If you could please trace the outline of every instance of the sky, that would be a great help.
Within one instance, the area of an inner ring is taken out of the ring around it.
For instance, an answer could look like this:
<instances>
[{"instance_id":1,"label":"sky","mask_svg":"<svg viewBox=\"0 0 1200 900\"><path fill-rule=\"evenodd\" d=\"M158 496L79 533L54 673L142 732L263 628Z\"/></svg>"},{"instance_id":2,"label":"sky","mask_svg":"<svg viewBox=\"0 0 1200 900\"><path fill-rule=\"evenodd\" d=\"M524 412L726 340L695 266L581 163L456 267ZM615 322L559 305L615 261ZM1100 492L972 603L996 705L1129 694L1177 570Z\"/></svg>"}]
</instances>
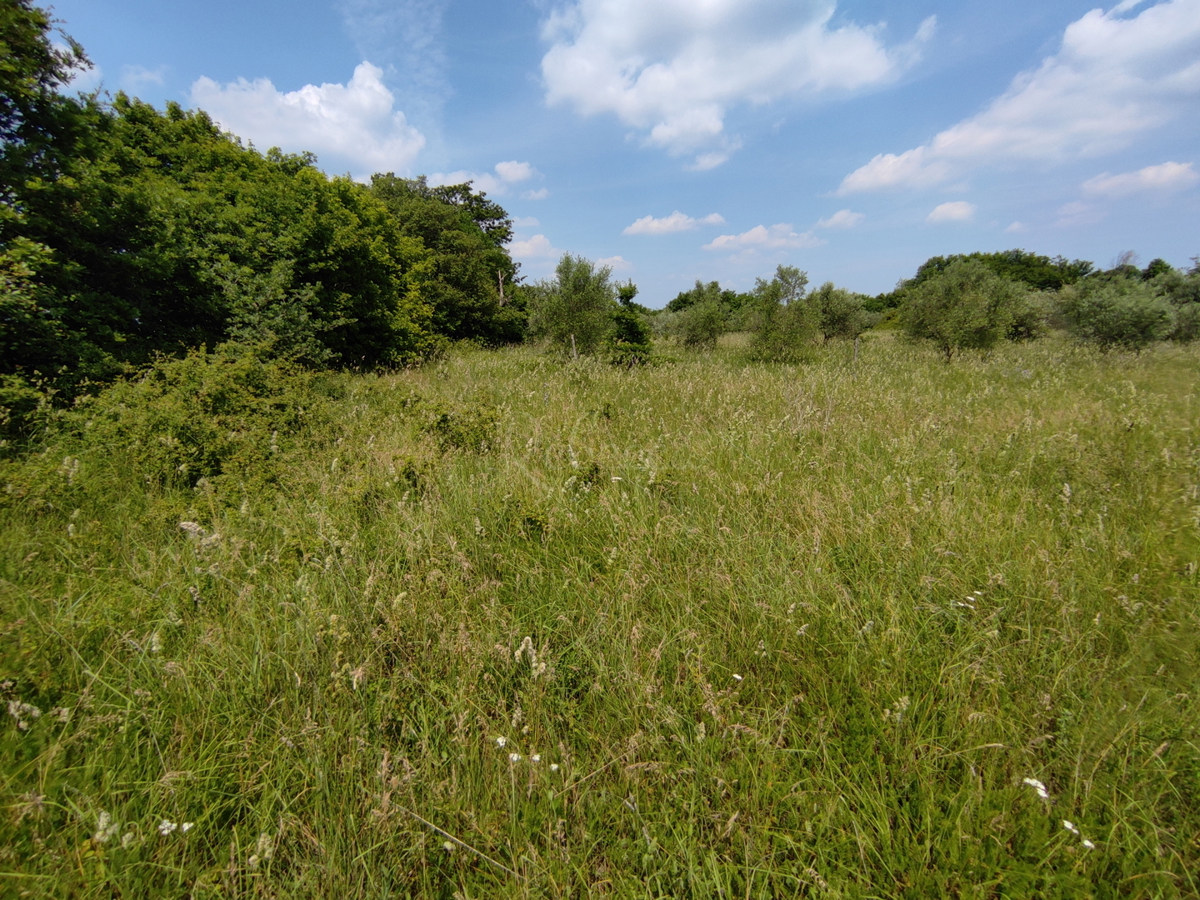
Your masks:
<instances>
[{"instance_id":1,"label":"sky","mask_svg":"<svg viewBox=\"0 0 1200 900\"><path fill-rule=\"evenodd\" d=\"M619 0L56 0L53 13L94 62L74 86L206 110L222 127L257 147L314 152L325 172L366 180L373 172L428 176L433 183L472 182L512 214L517 232L510 249L528 281L549 276L563 252L586 256L640 286L639 302L658 308L699 279L744 291L783 263L864 294L887 291L932 255L1017 248L1110 266L1126 250L1188 268L1200 246L1200 0L1125 1L1106 6L1062 0Z\"/></svg>"}]
</instances>

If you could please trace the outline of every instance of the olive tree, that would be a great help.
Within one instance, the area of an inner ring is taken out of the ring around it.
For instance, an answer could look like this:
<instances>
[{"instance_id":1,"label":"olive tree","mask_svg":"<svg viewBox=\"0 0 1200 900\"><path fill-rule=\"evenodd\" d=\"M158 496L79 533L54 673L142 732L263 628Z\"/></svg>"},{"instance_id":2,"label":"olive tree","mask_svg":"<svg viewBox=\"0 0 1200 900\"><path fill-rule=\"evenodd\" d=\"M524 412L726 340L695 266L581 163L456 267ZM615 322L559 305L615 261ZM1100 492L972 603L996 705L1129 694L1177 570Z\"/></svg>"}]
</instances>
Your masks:
<instances>
[{"instance_id":1,"label":"olive tree","mask_svg":"<svg viewBox=\"0 0 1200 900\"><path fill-rule=\"evenodd\" d=\"M591 354L602 346L613 328L613 313L617 310L616 289L611 282L611 268L599 267L586 258L566 253L560 259L553 277L534 285L529 302L529 329L533 335L547 338L553 345L566 352Z\"/></svg>"},{"instance_id":2,"label":"olive tree","mask_svg":"<svg viewBox=\"0 0 1200 900\"><path fill-rule=\"evenodd\" d=\"M963 349L989 349L1006 336L1026 291L1020 284L1000 277L978 260L962 259L952 263L938 274L909 289L901 308L900 319L903 329L912 338L932 342L949 361Z\"/></svg>"}]
</instances>

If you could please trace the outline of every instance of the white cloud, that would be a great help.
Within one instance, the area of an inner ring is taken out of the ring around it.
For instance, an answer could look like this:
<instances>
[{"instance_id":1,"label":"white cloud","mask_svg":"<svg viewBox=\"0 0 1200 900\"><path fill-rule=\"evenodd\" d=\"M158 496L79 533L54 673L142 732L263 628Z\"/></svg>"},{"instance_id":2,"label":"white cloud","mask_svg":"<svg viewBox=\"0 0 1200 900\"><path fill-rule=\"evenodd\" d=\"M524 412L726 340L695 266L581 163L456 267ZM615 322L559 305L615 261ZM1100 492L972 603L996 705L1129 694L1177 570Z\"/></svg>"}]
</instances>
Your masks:
<instances>
[{"instance_id":1,"label":"white cloud","mask_svg":"<svg viewBox=\"0 0 1200 900\"><path fill-rule=\"evenodd\" d=\"M434 185L459 184L472 181L474 190L498 196L504 196L511 186L528 180L538 174L536 169L527 162L508 161L497 163L494 168L494 173L479 173L463 170L447 173L435 173L429 177L429 182ZM532 197L527 195L541 193L536 191L526 191L524 196L528 199L541 199L541 197ZM543 187L544 196L549 194Z\"/></svg>"},{"instance_id":2,"label":"white cloud","mask_svg":"<svg viewBox=\"0 0 1200 900\"><path fill-rule=\"evenodd\" d=\"M550 191L545 187L539 189L526 191L521 194L521 198L528 200L541 200L550 196Z\"/></svg>"},{"instance_id":3,"label":"white cloud","mask_svg":"<svg viewBox=\"0 0 1200 900\"><path fill-rule=\"evenodd\" d=\"M202 76L191 87L191 102L207 111L225 129L255 143L259 148L278 146L289 152L311 151L319 154L331 154L350 163L359 177L375 172L407 172L425 143L424 135L408 124L403 112L394 109L395 97L382 81L382 70L365 61L357 66L348 84L307 85L297 91L282 93L267 79L243 80L223 85Z\"/></svg>"},{"instance_id":4,"label":"white cloud","mask_svg":"<svg viewBox=\"0 0 1200 900\"><path fill-rule=\"evenodd\" d=\"M561 256L562 251L554 248L550 241L542 234L538 234L527 239L515 240L506 245L512 257L519 260L532 259L556 258Z\"/></svg>"},{"instance_id":5,"label":"white cloud","mask_svg":"<svg viewBox=\"0 0 1200 900\"><path fill-rule=\"evenodd\" d=\"M981 112L940 133L931 142L900 154L880 154L844 178L838 194L895 187L923 187L944 182L974 168L1033 160L1055 162L1101 155L1123 148L1150 131L1191 112L1200 93L1200 0L1163 0L1130 19L1121 17L1138 3L1124 3L1106 13L1096 8L1067 27L1058 53L1045 59L1038 68L1019 74L1004 93Z\"/></svg>"},{"instance_id":6,"label":"white cloud","mask_svg":"<svg viewBox=\"0 0 1200 900\"><path fill-rule=\"evenodd\" d=\"M633 264L618 255L611 257L604 257L597 260L596 263L598 267L607 267L615 271L627 271L633 268Z\"/></svg>"},{"instance_id":7,"label":"white cloud","mask_svg":"<svg viewBox=\"0 0 1200 900\"><path fill-rule=\"evenodd\" d=\"M1021 234L1027 232L1028 228L1025 224L1018 221L1015 221L1005 228L1005 233L1010 234Z\"/></svg>"},{"instance_id":8,"label":"white cloud","mask_svg":"<svg viewBox=\"0 0 1200 900\"><path fill-rule=\"evenodd\" d=\"M973 219L977 208L974 204L964 201L955 201L941 204L929 213L926 219L927 223L935 224L951 222L968 222Z\"/></svg>"},{"instance_id":9,"label":"white cloud","mask_svg":"<svg viewBox=\"0 0 1200 900\"><path fill-rule=\"evenodd\" d=\"M832 23L837 0L700 0L571 0L551 13L543 25L543 38L551 45L541 64L549 104L569 103L582 114L614 113L621 122L643 133L648 143L676 154L701 151L691 167L700 170L720 165L737 144L723 133L727 110L742 104L762 105L787 97L813 98L862 90L891 82L917 59L920 46L932 36L934 19L927 20L911 42L890 48L881 39L882 26Z\"/></svg>"},{"instance_id":10,"label":"white cloud","mask_svg":"<svg viewBox=\"0 0 1200 900\"><path fill-rule=\"evenodd\" d=\"M140 89L149 85L162 86L165 81L165 75L168 67L163 64L152 70L139 65L124 65L121 72L120 83L122 89L135 94Z\"/></svg>"},{"instance_id":11,"label":"white cloud","mask_svg":"<svg viewBox=\"0 0 1200 900\"><path fill-rule=\"evenodd\" d=\"M708 250L736 251L750 249L792 249L809 248L823 245L827 242L815 236L812 231L796 233L791 224L781 223L768 227L760 225L738 235L721 235L708 244L704 245L703 249Z\"/></svg>"},{"instance_id":12,"label":"white cloud","mask_svg":"<svg viewBox=\"0 0 1200 900\"><path fill-rule=\"evenodd\" d=\"M541 223L536 217L513 217L513 224L515 228L537 228Z\"/></svg>"},{"instance_id":13,"label":"white cloud","mask_svg":"<svg viewBox=\"0 0 1200 900\"><path fill-rule=\"evenodd\" d=\"M661 235L695 230L701 225L717 225L726 223L724 218L715 212L699 219L694 218L676 210L668 216L661 218L655 218L649 215L637 220L623 230L623 235Z\"/></svg>"},{"instance_id":14,"label":"white cloud","mask_svg":"<svg viewBox=\"0 0 1200 900\"><path fill-rule=\"evenodd\" d=\"M1144 192L1173 193L1188 189L1200 182L1200 174L1195 171L1192 163L1167 162L1159 165L1149 166L1137 171L1113 175L1105 172L1082 183L1081 190L1085 196L1116 198Z\"/></svg>"},{"instance_id":15,"label":"white cloud","mask_svg":"<svg viewBox=\"0 0 1200 900\"><path fill-rule=\"evenodd\" d=\"M848 209L844 209L835 213L830 217L820 219L817 223L817 227L829 229L849 229L855 227L865 220L865 215L860 213L855 213Z\"/></svg>"},{"instance_id":16,"label":"white cloud","mask_svg":"<svg viewBox=\"0 0 1200 900\"><path fill-rule=\"evenodd\" d=\"M1104 213L1093 206L1081 201L1071 201L1058 209L1058 218L1054 224L1059 227L1071 227L1094 224L1100 222L1104 217Z\"/></svg>"}]
</instances>

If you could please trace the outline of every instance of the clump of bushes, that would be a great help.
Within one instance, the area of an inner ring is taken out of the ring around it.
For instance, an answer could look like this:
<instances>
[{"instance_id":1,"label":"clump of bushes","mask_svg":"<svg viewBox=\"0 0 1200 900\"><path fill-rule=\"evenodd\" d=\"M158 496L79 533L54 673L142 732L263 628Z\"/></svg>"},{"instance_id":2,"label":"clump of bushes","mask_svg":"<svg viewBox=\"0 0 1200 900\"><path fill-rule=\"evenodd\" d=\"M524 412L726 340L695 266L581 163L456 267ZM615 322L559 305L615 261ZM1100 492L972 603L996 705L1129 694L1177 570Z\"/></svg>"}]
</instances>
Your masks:
<instances>
[{"instance_id":1,"label":"clump of bushes","mask_svg":"<svg viewBox=\"0 0 1200 900\"><path fill-rule=\"evenodd\" d=\"M813 345L818 333L820 321L818 312L812 304L806 303L807 274L794 267L779 265L771 281L757 280L751 303L751 340L747 355L751 360L768 362L799 363L811 358Z\"/></svg>"},{"instance_id":2,"label":"clump of bushes","mask_svg":"<svg viewBox=\"0 0 1200 900\"><path fill-rule=\"evenodd\" d=\"M1031 314L1024 287L998 275L980 261L972 259L956 259L939 273L908 289L900 313L901 326L912 339L932 342L950 362L955 354L968 349L987 350L1008 336L1020 314L1025 321L1022 330L1033 331L1029 320Z\"/></svg>"},{"instance_id":3,"label":"clump of bushes","mask_svg":"<svg viewBox=\"0 0 1200 900\"><path fill-rule=\"evenodd\" d=\"M84 447L98 448L132 469L148 484L160 487L193 487L204 478L218 486L227 482L254 487L276 483L285 475L289 452L316 441L329 440L332 421L327 409L331 391L320 387L332 376L319 376L282 360L264 360L242 346L228 344L211 351L199 347L181 358L162 358L136 375L118 381L96 395L82 398L65 417L64 424Z\"/></svg>"}]
</instances>

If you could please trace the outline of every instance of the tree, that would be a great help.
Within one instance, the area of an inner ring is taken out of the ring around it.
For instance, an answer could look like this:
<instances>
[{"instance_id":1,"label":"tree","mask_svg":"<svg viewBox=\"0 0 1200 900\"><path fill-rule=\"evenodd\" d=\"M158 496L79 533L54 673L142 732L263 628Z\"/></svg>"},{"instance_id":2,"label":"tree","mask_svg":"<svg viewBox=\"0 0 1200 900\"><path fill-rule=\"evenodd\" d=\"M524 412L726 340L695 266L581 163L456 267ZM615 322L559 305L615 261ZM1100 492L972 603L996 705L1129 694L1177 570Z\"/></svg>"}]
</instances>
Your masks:
<instances>
[{"instance_id":1,"label":"tree","mask_svg":"<svg viewBox=\"0 0 1200 900\"><path fill-rule=\"evenodd\" d=\"M948 361L964 349L989 349L1005 336L1014 319L1014 312L1026 291L1019 285L997 275L979 260L959 259L951 263L941 272L908 289L900 313L901 325L911 338L933 342Z\"/></svg>"},{"instance_id":2,"label":"tree","mask_svg":"<svg viewBox=\"0 0 1200 900\"><path fill-rule=\"evenodd\" d=\"M525 314L515 290L518 269L504 245L512 238L512 222L503 208L472 190L470 184L430 187L424 177L405 179L389 174L372 176L370 191L387 206L402 234L420 239L431 256L422 277L422 294L432 306L434 329L452 339L472 339L491 344L519 341L523 338Z\"/></svg>"},{"instance_id":3,"label":"tree","mask_svg":"<svg viewBox=\"0 0 1200 900\"><path fill-rule=\"evenodd\" d=\"M577 353L590 353L600 348L613 329L612 314L617 307L616 290L610 281L611 271L610 267L598 267L586 258L566 253L560 259L553 278L541 282L534 286L529 303L529 326L531 333L548 338L550 342L564 352Z\"/></svg>"},{"instance_id":4,"label":"tree","mask_svg":"<svg viewBox=\"0 0 1200 900\"><path fill-rule=\"evenodd\" d=\"M818 331L823 342L836 338L856 338L871 325L871 315L864 309L862 297L844 289L838 288L831 282L827 282L809 295L807 300L814 308Z\"/></svg>"},{"instance_id":5,"label":"tree","mask_svg":"<svg viewBox=\"0 0 1200 900\"><path fill-rule=\"evenodd\" d=\"M1151 344L1167 336L1174 322L1171 305L1164 299L1156 295L1151 287L1140 282L1140 272L1136 279L1110 280L1061 293L1059 309L1068 323L1070 333L1080 341L1097 345L1101 350L1124 349L1139 353Z\"/></svg>"},{"instance_id":6,"label":"tree","mask_svg":"<svg viewBox=\"0 0 1200 900\"><path fill-rule=\"evenodd\" d=\"M619 304L612 312L612 330L608 338L610 359L614 364L631 366L648 362L652 354L652 337L650 329L634 300L639 291L631 280L616 286Z\"/></svg>"},{"instance_id":7,"label":"tree","mask_svg":"<svg viewBox=\"0 0 1200 900\"><path fill-rule=\"evenodd\" d=\"M751 302L753 312L749 356L756 360L794 363L804 361L818 333L819 321L816 308L805 300L808 274L795 267L779 265L772 280L757 279Z\"/></svg>"}]
</instances>

